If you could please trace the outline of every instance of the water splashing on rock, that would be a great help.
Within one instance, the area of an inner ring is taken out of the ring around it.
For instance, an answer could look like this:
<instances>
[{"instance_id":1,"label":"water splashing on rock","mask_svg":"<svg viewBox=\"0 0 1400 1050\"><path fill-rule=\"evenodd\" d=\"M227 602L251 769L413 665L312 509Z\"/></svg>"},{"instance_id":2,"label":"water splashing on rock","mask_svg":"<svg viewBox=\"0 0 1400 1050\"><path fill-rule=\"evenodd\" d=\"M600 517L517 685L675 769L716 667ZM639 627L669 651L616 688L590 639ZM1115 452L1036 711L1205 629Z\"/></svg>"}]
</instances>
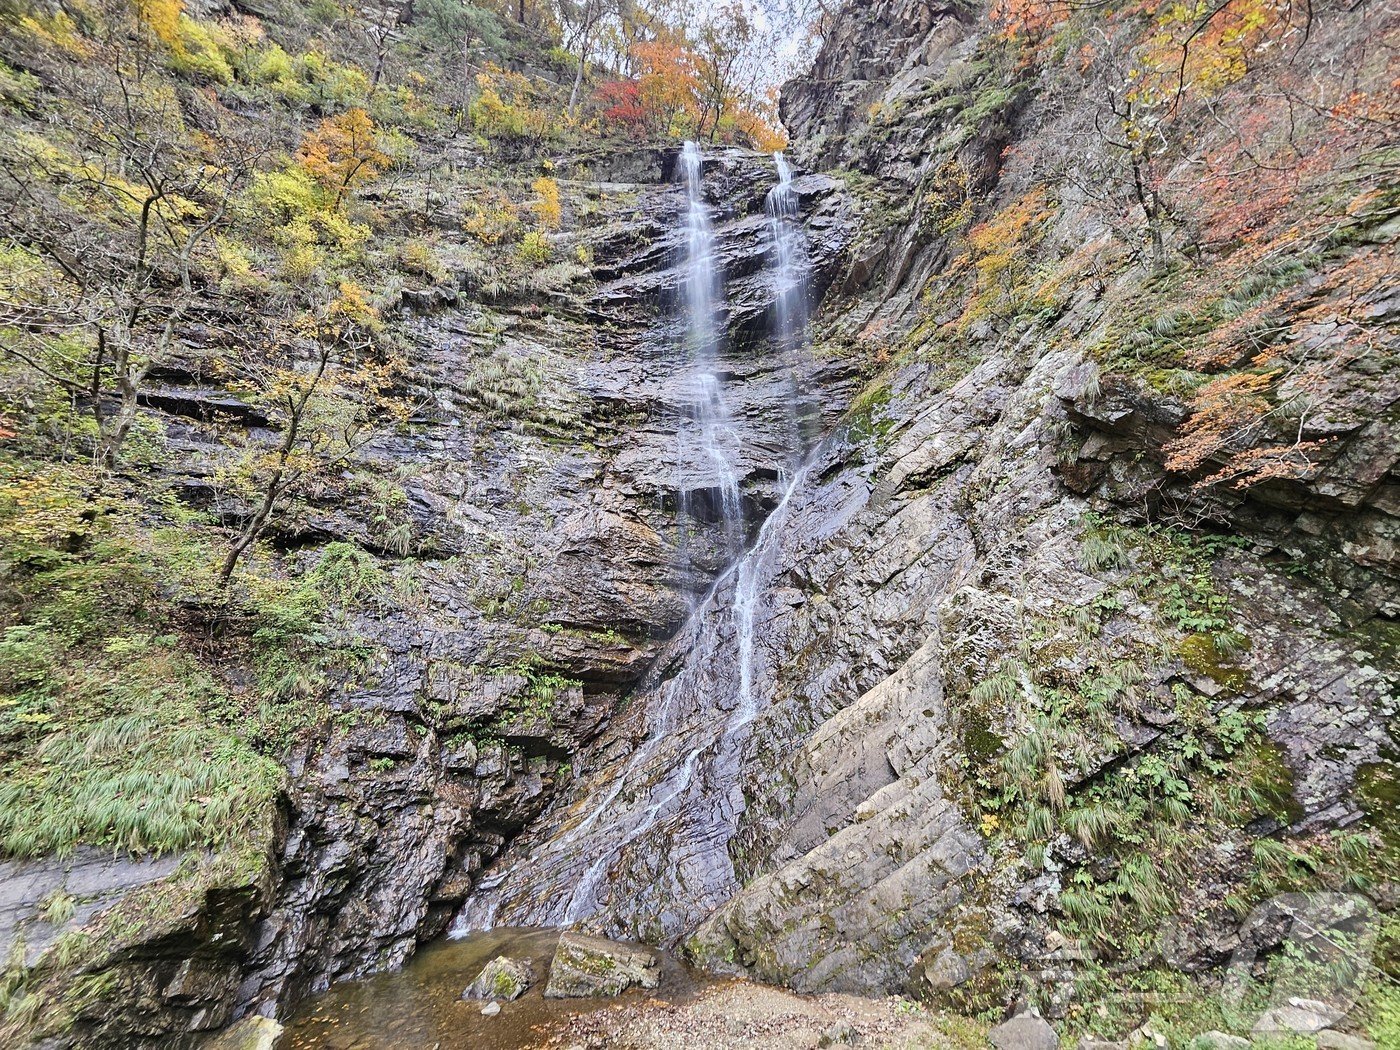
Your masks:
<instances>
[{"instance_id":1,"label":"water splashing on rock","mask_svg":"<svg viewBox=\"0 0 1400 1050\"><path fill-rule=\"evenodd\" d=\"M704 159L697 143L688 141L683 146L680 162L687 203L681 215L684 235L681 265L682 346L687 364L688 404L691 426L680 429L680 524L683 543L691 522L699 516L707 517L720 524L724 556L732 557L743 543L743 515L736 462L739 440L725 402L723 388L717 372L721 341L718 326L723 289L709 207L704 196ZM710 504L700 516L696 493L702 493ZM687 476L688 470L697 465L704 471L700 476ZM686 446L693 443L694 453Z\"/></svg>"},{"instance_id":2,"label":"water splashing on rock","mask_svg":"<svg viewBox=\"0 0 1400 1050\"><path fill-rule=\"evenodd\" d=\"M694 438L700 454L688 461L705 465L706 476L680 491L710 491L733 544L730 562L635 692L631 705L597 747L587 781L520 838L482 881L453 926L456 934L497 926L581 924L609 935L673 942L738 888L728 848L745 807L741 778L744 753L774 688L762 642L773 582L784 574L782 533L804 498L809 467L794 466L803 459L801 442L789 445L787 462L777 465L781 486L778 501L745 551L734 425L727 414L716 364L721 342L716 320L724 314L714 232L703 192L703 159L697 146L688 143L680 158L685 187L684 254L680 261L685 359L699 396L681 439ZM784 360L805 341L808 284L805 243L791 171L779 153L777 184L767 199L771 285L770 353ZM683 520L698 509L687 499L679 507Z\"/></svg>"},{"instance_id":3,"label":"water splashing on rock","mask_svg":"<svg viewBox=\"0 0 1400 1050\"><path fill-rule=\"evenodd\" d=\"M771 332L774 342L785 352L791 351L805 334L808 309L808 277L810 269L807 256L805 233L800 221L798 196L793 184L793 171L781 151L774 154L778 182L766 196L764 206L772 242L772 267L775 289Z\"/></svg>"}]
</instances>

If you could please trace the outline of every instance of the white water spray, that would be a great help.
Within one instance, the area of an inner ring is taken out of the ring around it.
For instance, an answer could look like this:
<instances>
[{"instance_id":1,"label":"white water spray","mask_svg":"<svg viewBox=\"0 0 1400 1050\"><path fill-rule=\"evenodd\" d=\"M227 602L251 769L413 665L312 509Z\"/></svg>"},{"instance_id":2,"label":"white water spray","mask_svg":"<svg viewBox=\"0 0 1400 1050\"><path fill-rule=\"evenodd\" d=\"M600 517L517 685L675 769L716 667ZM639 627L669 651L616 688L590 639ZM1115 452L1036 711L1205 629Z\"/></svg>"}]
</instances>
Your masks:
<instances>
[{"instance_id":1,"label":"white water spray","mask_svg":"<svg viewBox=\"0 0 1400 1050\"><path fill-rule=\"evenodd\" d=\"M686 629L685 671L676 679L653 684L644 738L608 779L576 802L580 818L535 841L526 853L486 876L453 925L454 935L503 924L554 925L573 923L608 914L616 921L635 903L607 892L610 874L626 887L639 862L650 866L657 856L702 869L697 899L717 903L735 876L726 849L744 807L741 783L744 750L763 707L768 670L762 657L767 587L777 573L783 535L810 470L778 466L784 480L779 500L747 551L736 456L740 441L726 407L718 365L723 299L715 237L703 189L703 159L697 144L687 142L679 161L686 196L678 221L683 253L679 259L681 323L688 410L679 432L681 470L695 474L678 478L682 530L699 520L692 493L709 499L707 520L721 526L729 565L698 604ZM808 300L808 259L791 169L777 153L777 182L765 201L770 240L769 272L774 294L769 328L774 351L792 365L793 351L804 343ZM657 855L636 858L628 851L650 832ZM804 459L800 440L789 445L790 463ZM685 441L696 441L687 458Z\"/></svg>"},{"instance_id":2,"label":"white water spray","mask_svg":"<svg viewBox=\"0 0 1400 1050\"><path fill-rule=\"evenodd\" d=\"M774 155L778 181L766 196L764 204L772 246L774 294L772 337L784 351L792 349L795 340L800 340L806 330L808 261L804 231L800 221L798 196L794 188L792 169L781 151Z\"/></svg>"},{"instance_id":3,"label":"white water spray","mask_svg":"<svg viewBox=\"0 0 1400 1050\"><path fill-rule=\"evenodd\" d=\"M708 465L711 484L704 486L715 492L718 500L711 510L721 526L727 553L735 553L743 540L742 509L735 452L740 441L724 401L722 384L717 374L719 343L716 314L722 291L715 241L703 187L703 159L698 143L686 141L680 159L687 204L683 215L685 233L682 286L684 352L689 365L690 407L700 458ZM695 516L693 494L696 479L680 477L682 528Z\"/></svg>"}]
</instances>

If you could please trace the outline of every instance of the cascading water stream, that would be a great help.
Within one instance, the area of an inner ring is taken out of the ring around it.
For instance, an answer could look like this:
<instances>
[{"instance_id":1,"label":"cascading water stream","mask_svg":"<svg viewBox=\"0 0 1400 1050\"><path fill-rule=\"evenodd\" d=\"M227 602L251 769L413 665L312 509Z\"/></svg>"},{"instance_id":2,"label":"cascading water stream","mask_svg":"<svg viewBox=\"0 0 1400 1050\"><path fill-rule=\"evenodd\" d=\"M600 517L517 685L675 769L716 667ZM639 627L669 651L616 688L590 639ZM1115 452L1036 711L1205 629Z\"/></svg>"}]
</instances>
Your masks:
<instances>
[{"instance_id":1,"label":"cascading water stream","mask_svg":"<svg viewBox=\"0 0 1400 1050\"><path fill-rule=\"evenodd\" d=\"M793 185L793 172L782 151L773 153L778 181L765 197L764 206L771 244L770 253L774 290L770 339L787 359L789 378L793 385L788 402L791 452L800 460L803 450L799 424L793 412L798 399L795 353L804 342L807 327L809 263L805 233L800 220L798 195ZM741 725L747 725L757 714L754 684L755 623L763 566L761 545L755 544L755 557L745 557L737 566L734 601L738 663ZM799 478L794 476L787 486L778 509L784 509Z\"/></svg>"},{"instance_id":2,"label":"cascading water stream","mask_svg":"<svg viewBox=\"0 0 1400 1050\"><path fill-rule=\"evenodd\" d=\"M773 310L772 339L784 352L791 351L805 333L808 307L808 275L809 269L805 233L800 221L798 196L794 187L792 169L781 151L773 154L779 181L765 197L764 206L771 238L775 295Z\"/></svg>"},{"instance_id":3,"label":"cascading water stream","mask_svg":"<svg viewBox=\"0 0 1400 1050\"><path fill-rule=\"evenodd\" d=\"M659 859L673 870L665 877L699 908L713 908L733 889L734 875L727 848L744 807L740 778L743 750L762 707L759 632L769 582L779 570L780 539L808 470L781 468L785 480L780 497L746 552L739 550L744 535L737 469L730 449L738 443L716 371L719 342L716 326L721 294L714 237L702 187L703 164L698 147L688 142L681 157L686 199L681 277L685 360L698 395L691 419L706 477L680 491L718 489L716 503L733 556L672 645L682 671L672 679L660 675L638 691L649 702L645 736L630 754L593 777L597 787L554 815L555 822L524 836L518 859L487 874L453 925L454 935L498 925L558 925L605 917L613 932L640 935L635 922L647 908L609 887L606 904L602 896L610 874L647 869ZM804 338L807 301L806 252L790 170L778 154L778 184L769 196L770 266L775 295L771 329L773 347L784 355ZM695 510L682 499L682 517Z\"/></svg>"},{"instance_id":4,"label":"cascading water stream","mask_svg":"<svg viewBox=\"0 0 1400 1050\"><path fill-rule=\"evenodd\" d=\"M726 557L735 554L743 539L739 478L734 452L740 442L724 400L722 382L717 374L719 343L716 314L723 293L715 241L703 184L703 157L697 143L686 141L679 159L686 193L684 255L682 262L683 352L688 365L689 407L694 433L679 432L682 445L679 461L683 472L689 461L684 445L688 436L694 436L700 456L710 475L702 487L716 493L715 507L709 508L720 524ZM696 513L694 495L699 479L683 475L679 478L681 526L684 531Z\"/></svg>"}]
</instances>

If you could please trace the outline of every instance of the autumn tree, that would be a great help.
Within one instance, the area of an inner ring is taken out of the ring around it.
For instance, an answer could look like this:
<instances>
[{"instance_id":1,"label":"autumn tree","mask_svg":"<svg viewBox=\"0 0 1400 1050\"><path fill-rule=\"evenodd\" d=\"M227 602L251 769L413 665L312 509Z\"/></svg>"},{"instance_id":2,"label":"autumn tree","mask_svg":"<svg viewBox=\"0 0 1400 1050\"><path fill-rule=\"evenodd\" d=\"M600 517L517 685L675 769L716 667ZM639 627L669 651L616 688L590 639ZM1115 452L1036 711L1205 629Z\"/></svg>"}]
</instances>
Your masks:
<instances>
[{"instance_id":1,"label":"autumn tree","mask_svg":"<svg viewBox=\"0 0 1400 1050\"><path fill-rule=\"evenodd\" d=\"M391 392L402 368L396 360L381 353L375 342L381 323L359 286L343 281L336 294L320 306L308 310L278 334L278 341L234 362L236 373L233 386L264 407L280 434L270 446L249 436L243 453L223 468L225 487L246 509L218 573L221 584L229 583L240 560L278 518L288 513L310 486L354 457L384 421L403 420L407 411Z\"/></svg>"},{"instance_id":2,"label":"autumn tree","mask_svg":"<svg viewBox=\"0 0 1400 1050\"><path fill-rule=\"evenodd\" d=\"M297 153L297 159L303 168L334 195L334 207L339 208L350 191L357 186L373 181L388 167L392 159L379 145L378 134L373 121L364 109L356 107L322 120L318 126L307 133Z\"/></svg>"},{"instance_id":3,"label":"autumn tree","mask_svg":"<svg viewBox=\"0 0 1400 1050\"><path fill-rule=\"evenodd\" d=\"M135 419L148 375L178 349L181 328L201 302L200 273L214 234L264 146L221 128L219 112L211 106L199 113L200 132L190 127L175 91L119 53L98 52L109 61L92 63L66 87L67 103L53 114L50 137L40 144L22 136L0 144L0 234L11 248L0 279L0 352L32 370L91 414L96 460L108 470L116 466Z\"/></svg>"},{"instance_id":4,"label":"autumn tree","mask_svg":"<svg viewBox=\"0 0 1400 1050\"><path fill-rule=\"evenodd\" d=\"M726 116L739 107L740 100L752 96L757 84L757 71L762 60L756 48L760 41L751 18L739 0L733 0L708 12L695 31L693 43L695 76L699 109L698 126L714 142Z\"/></svg>"},{"instance_id":5,"label":"autumn tree","mask_svg":"<svg viewBox=\"0 0 1400 1050\"><path fill-rule=\"evenodd\" d=\"M649 126L670 132L680 117L687 116L692 124L698 124L699 115L695 103L699 88L694 55L676 34L667 33L652 40L634 45L633 53L639 68L638 89L641 104L648 117Z\"/></svg>"}]
</instances>

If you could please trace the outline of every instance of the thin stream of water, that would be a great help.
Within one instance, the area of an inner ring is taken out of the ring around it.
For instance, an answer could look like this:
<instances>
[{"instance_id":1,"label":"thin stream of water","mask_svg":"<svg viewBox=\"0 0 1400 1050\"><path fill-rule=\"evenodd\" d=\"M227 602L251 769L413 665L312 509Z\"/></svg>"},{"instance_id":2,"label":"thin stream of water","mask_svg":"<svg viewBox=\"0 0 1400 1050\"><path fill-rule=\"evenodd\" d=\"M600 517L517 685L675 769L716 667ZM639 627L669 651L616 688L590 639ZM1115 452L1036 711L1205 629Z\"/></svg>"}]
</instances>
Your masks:
<instances>
[{"instance_id":1,"label":"thin stream of water","mask_svg":"<svg viewBox=\"0 0 1400 1050\"><path fill-rule=\"evenodd\" d=\"M703 158L697 145L688 142L680 158L686 205L677 217L683 232L682 284L685 359L697 390L690 430L701 446L696 462L711 472L704 479L680 479L682 526L696 509L684 494L710 487L732 559L697 606L687 627L686 673L654 686L645 737L605 783L578 802L582 817L532 844L517 860L488 873L453 925L454 937L506 923L554 926L580 922L627 904L603 895L632 847L664 822L668 845L654 844L655 849L703 853L711 892L734 879L726 848L744 804L737 788L743 749L761 709L765 669L758 658L766 590L781 537L809 468L778 468L785 481L778 501L746 551L735 451L738 441L716 372L719 341L715 325L722 289L712 226L703 188ZM774 292L770 334L773 346L788 359L805 338L807 308L807 253L790 166L776 154L777 180L764 205L769 219L769 265ZM696 806L695 784L716 796L709 806ZM792 459L801 459L801 441L790 443ZM727 696L696 691L724 687Z\"/></svg>"}]
</instances>

